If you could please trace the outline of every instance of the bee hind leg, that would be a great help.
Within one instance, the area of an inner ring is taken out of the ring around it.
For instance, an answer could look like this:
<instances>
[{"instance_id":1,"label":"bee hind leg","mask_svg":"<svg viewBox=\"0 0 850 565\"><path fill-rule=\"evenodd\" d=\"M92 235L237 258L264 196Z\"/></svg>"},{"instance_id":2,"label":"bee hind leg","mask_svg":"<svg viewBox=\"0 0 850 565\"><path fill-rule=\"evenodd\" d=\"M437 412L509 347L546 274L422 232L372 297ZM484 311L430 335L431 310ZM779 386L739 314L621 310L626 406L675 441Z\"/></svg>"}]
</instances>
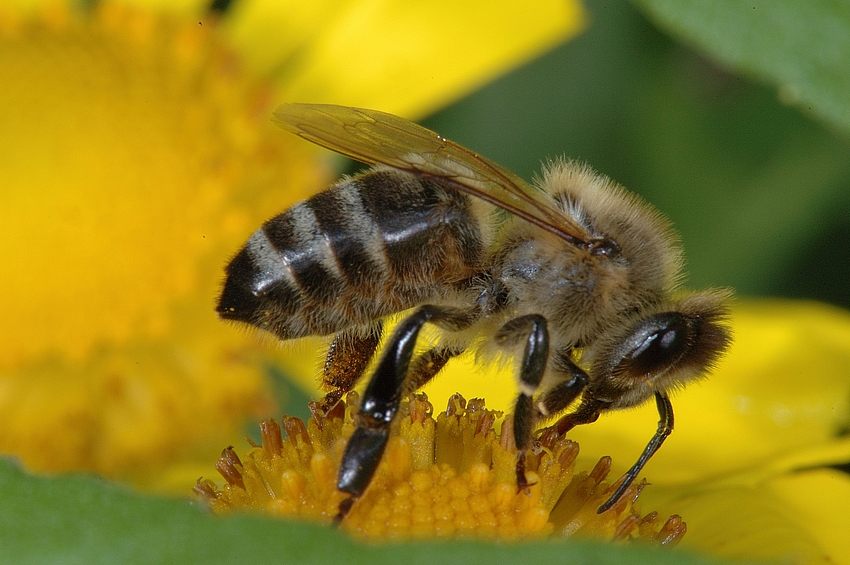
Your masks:
<instances>
[{"instance_id":1,"label":"bee hind leg","mask_svg":"<svg viewBox=\"0 0 850 565\"><path fill-rule=\"evenodd\" d=\"M462 347L460 349L435 347L425 352L414 359L411 364L404 385L402 397L409 395L426 385L432 378L438 374L449 360L463 352Z\"/></svg>"},{"instance_id":2,"label":"bee hind leg","mask_svg":"<svg viewBox=\"0 0 850 565\"><path fill-rule=\"evenodd\" d=\"M448 308L427 305L421 307L398 325L390 338L382 357L363 394L356 423L357 427L346 445L339 471L337 489L351 496L340 504L335 523L341 522L359 497L365 492L380 462L389 438L390 427L398 410L400 402L408 388L407 384L417 337L424 324L429 322L449 331L458 331L470 326L477 318L477 313ZM422 384L434 376L450 357L460 352L447 350L439 351L432 350L419 357L414 364L414 384Z\"/></svg>"},{"instance_id":3,"label":"bee hind leg","mask_svg":"<svg viewBox=\"0 0 850 565\"><path fill-rule=\"evenodd\" d=\"M379 322L373 330L365 334L357 333L347 330L336 335L328 350L323 370L322 385L328 392L320 404L322 411L327 414L339 401L342 397L354 387L361 377L374 355L380 341L382 330L382 326Z\"/></svg>"}]
</instances>

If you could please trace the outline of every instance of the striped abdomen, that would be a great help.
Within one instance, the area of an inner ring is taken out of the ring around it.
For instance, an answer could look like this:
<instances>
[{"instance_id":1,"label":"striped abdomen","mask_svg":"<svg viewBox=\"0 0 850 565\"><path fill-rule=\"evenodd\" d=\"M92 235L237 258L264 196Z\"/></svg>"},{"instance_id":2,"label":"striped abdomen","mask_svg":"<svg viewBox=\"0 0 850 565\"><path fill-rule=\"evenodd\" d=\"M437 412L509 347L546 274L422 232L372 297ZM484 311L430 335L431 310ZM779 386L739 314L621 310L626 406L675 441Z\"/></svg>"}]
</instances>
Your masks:
<instances>
[{"instance_id":1,"label":"striped abdomen","mask_svg":"<svg viewBox=\"0 0 850 565\"><path fill-rule=\"evenodd\" d=\"M470 200L466 196L410 174L383 167L342 183L293 207L265 223L249 240L227 267L227 278L217 308L221 317L249 323L285 339L335 333L352 326L364 326L381 317L433 300L441 289L470 277L481 269L485 252L478 220L472 213Z\"/></svg>"}]
</instances>

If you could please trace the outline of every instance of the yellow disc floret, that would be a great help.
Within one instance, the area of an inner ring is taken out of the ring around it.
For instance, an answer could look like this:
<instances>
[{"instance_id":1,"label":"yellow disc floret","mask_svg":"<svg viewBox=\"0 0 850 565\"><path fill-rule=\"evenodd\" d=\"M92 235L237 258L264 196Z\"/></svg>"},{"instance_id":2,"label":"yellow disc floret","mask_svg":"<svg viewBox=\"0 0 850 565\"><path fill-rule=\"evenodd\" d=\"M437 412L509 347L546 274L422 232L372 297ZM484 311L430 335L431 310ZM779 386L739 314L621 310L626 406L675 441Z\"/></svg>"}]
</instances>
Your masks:
<instances>
[{"instance_id":1,"label":"yellow disc floret","mask_svg":"<svg viewBox=\"0 0 850 565\"><path fill-rule=\"evenodd\" d=\"M614 541L637 539L672 546L685 534L686 526L677 515L661 522L656 512L641 516L634 505L646 482L633 485L613 508L598 515L597 509L612 492L606 480L611 461L604 457L591 472L574 470L579 445L563 437L552 440L526 461L529 490L518 492L516 485L517 452L510 433L510 418L501 418L501 413L486 409L482 400L465 401L459 394L450 398L447 410L433 418L431 405L422 393L403 403L394 424L388 447L369 487L342 522L343 530L368 539L429 538L484 538L508 540L558 536L595 537ZM218 514L248 509L278 516L300 517L330 523L347 495L336 490L336 475L347 439L355 428L357 394L352 393L326 415L313 404L313 417L305 424L299 419L284 416L281 427L274 419L262 422L262 445L254 446L241 459L232 448L226 448L216 466L226 482L222 487L208 480L200 480L195 489Z\"/></svg>"}]
</instances>

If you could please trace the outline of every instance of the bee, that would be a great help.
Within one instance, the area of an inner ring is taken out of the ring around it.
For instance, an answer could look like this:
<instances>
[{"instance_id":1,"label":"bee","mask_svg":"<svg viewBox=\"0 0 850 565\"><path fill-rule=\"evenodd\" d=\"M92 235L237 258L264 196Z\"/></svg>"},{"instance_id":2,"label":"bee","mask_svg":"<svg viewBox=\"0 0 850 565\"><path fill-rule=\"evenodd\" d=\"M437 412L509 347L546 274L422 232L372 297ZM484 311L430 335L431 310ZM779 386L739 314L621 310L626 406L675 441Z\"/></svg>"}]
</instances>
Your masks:
<instances>
[{"instance_id":1,"label":"bee","mask_svg":"<svg viewBox=\"0 0 850 565\"><path fill-rule=\"evenodd\" d=\"M273 119L280 127L311 142L372 166L367 172L343 179L327 190L297 204L263 224L229 263L217 310L222 318L248 324L286 341L307 336L333 336L321 378L328 392L322 405L328 411L364 375L382 340L384 318L410 310L388 337L363 391L355 431L347 443L338 477L338 489L349 495L340 505L337 521L342 520L367 488L382 457L401 399L434 378L450 359L468 350L506 352L517 360L519 389L513 412L517 488L526 490L525 457L534 446L537 423L567 412L539 434L564 434L577 425L594 422L603 412L634 407L654 397L659 415L659 426L646 447L598 512L611 509L673 430L674 420L669 394L707 373L729 346L728 307L731 292L720 288L691 293L680 289L683 253L670 224L657 210L603 176L578 163L560 159L544 167L542 178L533 186L505 168L410 121L378 111L330 105L288 104L276 108ZM424 325L435 325L441 337L426 347L415 348Z\"/></svg>"}]
</instances>

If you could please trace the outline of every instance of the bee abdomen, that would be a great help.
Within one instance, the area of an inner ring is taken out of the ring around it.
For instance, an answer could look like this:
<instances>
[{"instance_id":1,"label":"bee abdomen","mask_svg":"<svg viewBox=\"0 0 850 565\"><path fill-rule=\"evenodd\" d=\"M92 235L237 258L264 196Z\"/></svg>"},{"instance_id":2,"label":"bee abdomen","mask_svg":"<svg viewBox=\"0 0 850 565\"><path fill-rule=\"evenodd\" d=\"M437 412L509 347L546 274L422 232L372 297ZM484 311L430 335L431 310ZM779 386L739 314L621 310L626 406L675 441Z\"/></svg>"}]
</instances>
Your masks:
<instances>
[{"instance_id":1,"label":"bee abdomen","mask_svg":"<svg viewBox=\"0 0 850 565\"><path fill-rule=\"evenodd\" d=\"M283 339L335 333L350 326L361 325L428 300L445 285L469 277L480 268L484 251L481 233L467 197L413 175L389 169L379 169L344 182L295 206L265 223L251 238L227 268L227 278L218 306L219 315L263 328Z\"/></svg>"}]
</instances>

